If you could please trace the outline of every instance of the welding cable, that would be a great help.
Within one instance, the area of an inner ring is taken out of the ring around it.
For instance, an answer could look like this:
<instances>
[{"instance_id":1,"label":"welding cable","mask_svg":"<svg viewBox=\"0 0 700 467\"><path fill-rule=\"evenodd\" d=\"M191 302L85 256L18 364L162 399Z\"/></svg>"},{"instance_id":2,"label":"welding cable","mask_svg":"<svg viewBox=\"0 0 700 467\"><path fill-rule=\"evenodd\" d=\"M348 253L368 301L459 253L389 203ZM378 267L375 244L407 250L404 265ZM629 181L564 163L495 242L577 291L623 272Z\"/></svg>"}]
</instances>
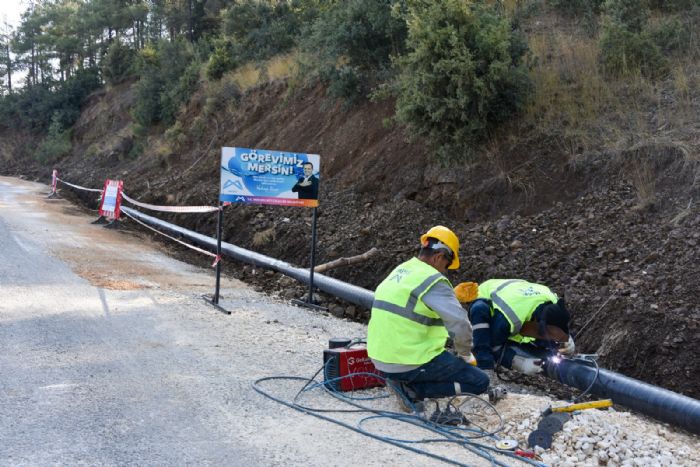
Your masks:
<instances>
[{"instance_id":1,"label":"welding cable","mask_svg":"<svg viewBox=\"0 0 700 467\"><path fill-rule=\"evenodd\" d=\"M342 401L361 409L372 410L354 402L357 400L371 400L390 397L388 394L380 396L366 397L359 397L349 396L344 392L334 390L332 383L357 376L364 376L373 377L382 381L395 392L400 397L405 397L387 378L374 373L362 372L358 372L343 376L329 379L327 370L329 365L332 361L330 358L312 377L310 381L298 392L294 399L294 404L303 391L319 387L321 387L332 396ZM499 420L498 427L494 430L490 432L479 427L478 436L468 437L474 439L492 436L503 430L504 424L504 420L494 405L489 402L471 394L461 394L451 397L447 403L448 407L458 398L465 397L474 399L485 405L495 413ZM324 372L324 382L318 382L314 381L322 369ZM405 400L412 408L416 413L416 408L410 400ZM421 420L425 419L417 417Z\"/></svg>"},{"instance_id":2,"label":"welding cable","mask_svg":"<svg viewBox=\"0 0 700 467\"><path fill-rule=\"evenodd\" d=\"M591 360L585 360L594 364L596 371L593 379L590 384L585 390L572 400L572 403L576 403L579 401L590 392L594 385L597 381L599 377L600 372L600 368L596 360L595 359Z\"/></svg>"},{"instance_id":3,"label":"welding cable","mask_svg":"<svg viewBox=\"0 0 700 467\"><path fill-rule=\"evenodd\" d=\"M295 402L290 403L273 396L260 387L259 383L269 380L282 379L305 381L304 387L306 391L322 385L309 378L276 376L260 379L253 384L254 390L267 397L297 410L340 425L367 436L424 455L457 465L465 465L456 461L446 460L440 456L421 449L406 446L406 443L416 444L439 443L450 443L463 446L471 452L489 461L493 465L506 466L494 458L490 451L529 464L542 467L543 464L506 452L471 441L454 432L454 428L446 429L440 425L428 422L423 418L417 416L373 409L341 398L345 403L361 408L352 412L368 412L376 414L360 421L360 425L374 418L388 418L411 424L439 435L444 438L428 438L417 440L407 440L403 442L375 434L360 427L356 427L332 418L320 414L320 412L349 412L345 410L317 409L303 406ZM356 374L344 376L336 379L349 378ZM302 392L298 391L297 397Z\"/></svg>"},{"instance_id":4,"label":"welding cable","mask_svg":"<svg viewBox=\"0 0 700 467\"><path fill-rule=\"evenodd\" d=\"M420 416L403 414L373 409L354 402L356 400L370 400L388 397L388 395L360 398L347 396L344 392L333 390L333 385L327 383L333 383L343 379L358 376L364 376L375 377L382 380L396 390L385 378L373 373L355 373L336 378L327 378L327 369L332 360L328 360L312 377L297 394L294 398L293 403L302 407L306 410L324 412L367 412L376 413L375 417L384 418L394 418L434 432L440 435L454 438L450 440L440 439L424 439L410 442L420 443L439 442L450 442L458 444L471 443L478 447L483 446L470 440L487 437L500 439L494 435L502 430L504 425L503 418L495 407L489 402L481 399L474 395L465 395L453 396L446 404L451 405L458 397L470 397L488 406L495 413L499 420L498 428L493 431L489 432L481 427L477 430L472 428L448 427L431 422ZM321 387L332 396L350 405L357 407L357 410L337 409L317 409L299 404L298 399L302 393L320 387ZM314 380L323 369L325 382L321 383ZM473 436L459 435L456 431L468 431L476 434ZM375 418L369 417L360 421L360 425L365 420Z\"/></svg>"},{"instance_id":5,"label":"welding cable","mask_svg":"<svg viewBox=\"0 0 700 467\"><path fill-rule=\"evenodd\" d=\"M264 381L287 380L310 381L306 378L293 376L274 376L261 378L255 381L252 386L255 391L268 398L288 407L329 422L333 423L374 439L408 450L417 454L423 455L454 465L465 467L469 467L469 464L464 464L442 456L438 455L407 445L389 440L384 437L369 432L365 432L349 424L333 418L303 408L267 393L258 385Z\"/></svg>"},{"instance_id":6,"label":"welding cable","mask_svg":"<svg viewBox=\"0 0 700 467\"><path fill-rule=\"evenodd\" d=\"M429 438L418 440L408 440L394 439L394 441L417 444L422 443L449 443L461 445L476 454L489 460L495 465L506 465L492 459L492 454L478 450L484 449L533 465L541 467L543 464L493 447L472 441L474 439L486 437L497 440L501 439L495 434L502 431L504 423L503 418L495 407L489 402L481 399L474 395L461 395L450 398L449 405L455 399L466 396L476 399L489 406L499 418L499 427L492 432L487 432L481 428L477 429L446 426L429 421L422 417L386 411L379 411L368 408L366 411L374 412L376 415L361 419L358 425L361 427L366 421L377 418L389 418L405 422L430 431L451 439L437 438L433 439ZM332 395L347 403L361 407L361 405L348 401L344 393L336 391L330 391ZM461 431L475 432L478 436L467 436L457 433ZM349 378L359 373L354 373L336 379Z\"/></svg>"}]
</instances>

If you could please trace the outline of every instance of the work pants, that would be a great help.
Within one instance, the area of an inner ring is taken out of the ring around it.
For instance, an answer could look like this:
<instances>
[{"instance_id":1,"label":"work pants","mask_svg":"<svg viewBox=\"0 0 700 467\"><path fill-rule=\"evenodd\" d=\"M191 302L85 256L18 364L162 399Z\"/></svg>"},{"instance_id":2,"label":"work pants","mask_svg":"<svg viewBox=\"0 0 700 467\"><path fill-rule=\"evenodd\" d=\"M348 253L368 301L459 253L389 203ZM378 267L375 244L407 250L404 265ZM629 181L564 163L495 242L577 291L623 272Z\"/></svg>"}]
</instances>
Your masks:
<instances>
[{"instance_id":1,"label":"work pants","mask_svg":"<svg viewBox=\"0 0 700 467\"><path fill-rule=\"evenodd\" d=\"M487 374L476 367L471 365L461 358L445 350L429 362L424 364L418 368L410 371L398 373L385 373L388 379L402 382L415 392L415 399L434 398L448 397L466 393L473 394L480 394L486 391L489 384L489 379Z\"/></svg>"}]
</instances>

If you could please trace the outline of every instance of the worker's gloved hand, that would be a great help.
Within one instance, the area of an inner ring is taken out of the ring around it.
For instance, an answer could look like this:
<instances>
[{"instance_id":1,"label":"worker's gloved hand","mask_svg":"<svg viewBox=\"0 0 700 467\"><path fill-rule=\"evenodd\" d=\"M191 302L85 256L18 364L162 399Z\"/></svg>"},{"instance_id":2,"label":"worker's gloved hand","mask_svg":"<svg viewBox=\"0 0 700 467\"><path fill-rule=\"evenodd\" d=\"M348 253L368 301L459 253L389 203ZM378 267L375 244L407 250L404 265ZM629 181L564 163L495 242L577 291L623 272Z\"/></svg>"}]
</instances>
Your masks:
<instances>
[{"instance_id":1,"label":"worker's gloved hand","mask_svg":"<svg viewBox=\"0 0 700 467\"><path fill-rule=\"evenodd\" d=\"M559 353L569 356L574 355L576 347L573 339L572 336L569 336L569 340L565 343L561 345L559 349Z\"/></svg>"},{"instance_id":2,"label":"worker's gloved hand","mask_svg":"<svg viewBox=\"0 0 700 467\"><path fill-rule=\"evenodd\" d=\"M540 359L528 358L517 355L513 357L511 368L517 371L526 375L533 375L542 372L542 362Z\"/></svg>"},{"instance_id":3,"label":"worker's gloved hand","mask_svg":"<svg viewBox=\"0 0 700 467\"><path fill-rule=\"evenodd\" d=\"M470 353L467 355L462 357L466 362L473 366L477 366L477 361L475 356L471 353Z\"/></svg>"}]
</instances>

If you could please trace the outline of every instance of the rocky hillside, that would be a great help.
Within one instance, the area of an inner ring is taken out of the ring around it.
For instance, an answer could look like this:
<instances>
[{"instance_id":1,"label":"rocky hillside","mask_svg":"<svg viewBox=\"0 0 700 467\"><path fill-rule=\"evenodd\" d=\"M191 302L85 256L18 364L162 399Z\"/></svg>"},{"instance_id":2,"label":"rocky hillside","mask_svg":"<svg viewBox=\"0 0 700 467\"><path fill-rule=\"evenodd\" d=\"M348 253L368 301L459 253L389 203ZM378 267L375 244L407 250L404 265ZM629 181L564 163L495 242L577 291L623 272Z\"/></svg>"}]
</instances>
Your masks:
<instances>
[{"instance_id":1,"label":"rocky hillside","mask_svg":"<svg viewBox=\"0 0 700 467\"><path fill-rule=\"evenodd\" d=\"M452 274L453 282L500 277L520 277L547 284L566 297L573 312L580 351L600 353L605 367L700 398L700 384L694 376L700 369L700 358L692 345L700 323L698 249L700 238L700 213L696 207L699 185L697 147L682 140L631 141L621 148L600 148L573 155L555 150L542 135L533 135L519 144L500 145L497 157L483 158L468 164L441 163L429 157L431 149L419 141L411 141L402 130L382 123L392 112L392 102L368 103L349 109L327 98L321 86L290 92L285 80L263 84L212 109L205 90L178 117L179 133L152 134L142 157L131 159L127 156L134 144L128 109L134 97L129 83L92 97L73 131L74 154L57 164L63 178L87 186L100 186L106 177L124 179L126 192L132 197L155 204L215 204L218 190L218 166L221 146L264 147L319 153L322 158L321 204L319 212L318 263L362 253L376 246L381 253L366 263L328 272L337 278L372 289L394 265L415 254L418 235L434 224L450 225L462 238L462 269ZM225 241L307 267L311 212L302 209L233 205L225 213ZM275 274L228 262L224 270L286 298L302 296L304 287ZM8 156L5 148L2 172L48 180L51 167L36 167ZM169 217L179 224L214 235L215 217L192 215ZM334 315L366 321L368 312L324 296ZM95 199L83 197L83 203L94 206Z\"/></svg>"}]
</instances>

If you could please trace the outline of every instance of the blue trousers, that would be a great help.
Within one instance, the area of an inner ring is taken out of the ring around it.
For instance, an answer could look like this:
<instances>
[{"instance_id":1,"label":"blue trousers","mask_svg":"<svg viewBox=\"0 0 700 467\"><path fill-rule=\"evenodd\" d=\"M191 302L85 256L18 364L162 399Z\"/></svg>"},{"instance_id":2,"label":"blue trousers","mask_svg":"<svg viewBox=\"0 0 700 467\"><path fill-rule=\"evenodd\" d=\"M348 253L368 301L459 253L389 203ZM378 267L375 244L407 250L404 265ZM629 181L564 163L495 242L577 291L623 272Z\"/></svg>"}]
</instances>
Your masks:
<instances>
[{"instance_id":1,"label":"blue trousers","mask_svg":"<svg viewBox=\"0 0 700 467\"><path fill-rule=\"evenodd\" d=\"M398 373L385 373L387 378L404 383L414 391L417 399L448 397L465 393L478 394L485 392L489 384L489 379L486 373L468 363L463 359L449 352L445 351L427 363L414 370Z\"/></svg>"}]
</instances>

